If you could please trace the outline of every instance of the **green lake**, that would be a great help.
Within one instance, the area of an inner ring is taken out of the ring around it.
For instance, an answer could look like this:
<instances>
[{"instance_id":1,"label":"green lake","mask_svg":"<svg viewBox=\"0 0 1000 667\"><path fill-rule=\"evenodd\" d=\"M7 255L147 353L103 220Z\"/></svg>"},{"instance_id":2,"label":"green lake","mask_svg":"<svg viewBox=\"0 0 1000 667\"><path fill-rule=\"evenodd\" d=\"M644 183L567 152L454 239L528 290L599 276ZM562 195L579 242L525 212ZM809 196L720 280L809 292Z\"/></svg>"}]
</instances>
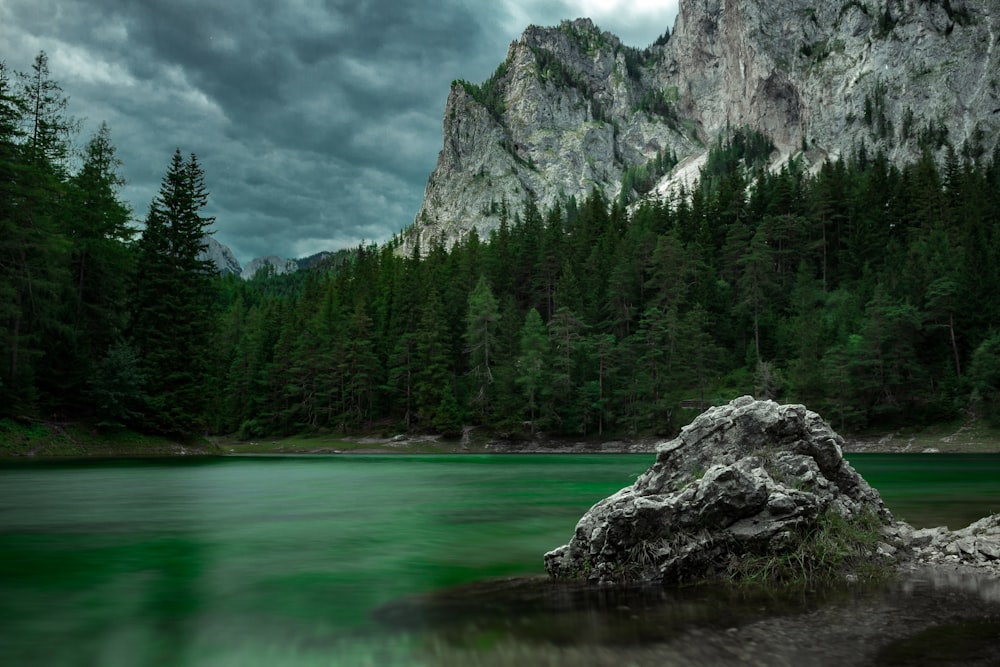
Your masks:
<instances>
[{"instance_id":1,"label":"green lake","mask_svg":"<svg viewBox=\"0 0 1000 667\"><path fill-rule=\"evenodd\" d=\"M158 460L2 463L0 473L0 665L186 666L460 664L516 637L518 644L559 645L590 642L574 616L558 617L568 607L594 605L617 610L647 603L617 600L576 589L560 589L558 604L541 581L507 578L542 575L542 554L570 540L576 521L590 505L631 482L653 462L653 455L356 456L232 457ZM870 455L848 457L898 516L916 525L961 527L1000 508L1000 455ZM602 646L627 638L633 647L661 639L669 620L650 630L637 617L617 614L613 623L594 623ZM744 622L725 615L730 602L708 603L699 591L671 601L674 609L693 609L683 627ZM488 588L459 601L433 596L476 582L528 581L530 590L498 591L495 608ZM510 648L509 664L528 665L518 652ZM531 615L532 610L550 611L548 621Z\"/></svg>"}]
</instances>

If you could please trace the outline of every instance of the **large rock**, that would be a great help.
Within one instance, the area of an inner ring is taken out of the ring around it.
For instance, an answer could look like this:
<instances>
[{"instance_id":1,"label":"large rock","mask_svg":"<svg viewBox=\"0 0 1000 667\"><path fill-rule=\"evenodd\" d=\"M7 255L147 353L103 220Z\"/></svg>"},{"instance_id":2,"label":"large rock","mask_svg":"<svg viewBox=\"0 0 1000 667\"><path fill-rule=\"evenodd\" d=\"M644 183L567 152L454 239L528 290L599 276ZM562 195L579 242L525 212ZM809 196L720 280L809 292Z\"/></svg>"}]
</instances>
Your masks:
<instances>
[{"instance_id":1,"label":"large rock","mask_svg":"<svg viewBox=\"0 0 1000 667\"><path fill-rule=\"evenodd\" d=\"M907 543L878 494L841 456L842 439L815 413L800 405L785 405L743 397L704 412L675 439L658 446L655 464L630 486L596 504L578 522L572 542L545 555L545 569L555 578L585 578L600 582L628 580L667 582L701 579L723 571L737 559L781 553L835 515L850 521L876 522L892 530L893 538L871 554L886 559Z\"/></svg>"}]
</instances>

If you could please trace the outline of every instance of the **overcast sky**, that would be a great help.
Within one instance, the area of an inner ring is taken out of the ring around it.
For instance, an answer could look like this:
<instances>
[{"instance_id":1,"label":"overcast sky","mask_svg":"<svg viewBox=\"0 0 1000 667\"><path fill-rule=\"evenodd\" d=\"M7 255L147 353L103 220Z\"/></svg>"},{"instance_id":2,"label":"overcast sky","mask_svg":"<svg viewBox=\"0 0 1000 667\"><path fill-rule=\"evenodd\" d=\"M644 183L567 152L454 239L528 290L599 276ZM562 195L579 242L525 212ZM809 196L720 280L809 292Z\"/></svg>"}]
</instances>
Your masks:
<instances>
[{"instance_id":1,"label":"overcast sky","mask_svg":"<svg viewBox=\"0 0 1000 667\"><path fill-rule=\"evenodd\" d=\"M356 245L362 240L381 242L412 223L441 146L443 110L452 79L485 80L505 57L507 47L529 24L556 25L562 20L586 16L630 46L646 47L674 23L678 0L357 0L0 0L0 57L12 71L28 71L37 52L46 51L52 75L69 98L69 114L82 121L81 146L104 120L109 124L128 184L122 193L138 220L144 218L175 148L197 154L205 170L216 239L232 248L242 263L269 253L292 258Z\"/></svg>"}]
</instances>

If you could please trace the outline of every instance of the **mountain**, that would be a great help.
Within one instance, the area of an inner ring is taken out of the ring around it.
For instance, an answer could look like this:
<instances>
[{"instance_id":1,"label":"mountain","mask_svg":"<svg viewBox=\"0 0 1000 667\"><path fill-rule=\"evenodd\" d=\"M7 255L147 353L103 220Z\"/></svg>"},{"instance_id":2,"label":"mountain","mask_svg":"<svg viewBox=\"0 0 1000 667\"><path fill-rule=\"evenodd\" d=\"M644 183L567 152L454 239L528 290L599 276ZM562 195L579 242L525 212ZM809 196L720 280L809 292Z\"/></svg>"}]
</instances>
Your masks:
<instances>
[{"instance_id":1,"label":"mountain","mask_svg":"<svg viewBox=\"0 0 1000 667\"><path fill-rule=\"evenodd\" d=\"M517 211L530 195L544 208L571 196L580 199L597 187L608 196L619 196L624 182L629 200L653 190L668 194L681 181L692 182L710 147L723 135L741 127L765 133L775 145L769 161L777 166L795 155L814 165L849 154L863 145L869 150L883 150L892 161L910 160L928 149L940 157L948 144L977 156L990 151L1000 135L1000 11L995 0L780 0L762 3L745 0L682 0L674 29L647 49L634 49L584 18L547 28L531 26L511 46L495 74L482 84L454 81L444 109L443 145L413 226L405 232L400 253L440 237L449 247L475 228L481 237L498 226L504 210Z\"/></svg>"},{"instance_id":2,"label":"mountain","mask_svg":"<svg viewBox=\"0 0 1000 667\"><path fill-rule=\"evenodd\" d=\"M322 251L309 256L295 260L298 270L302 270L321 267L330 262L339 253L328 251Z\"/></svg>"},{"instance_id":3,"label":"mountain","mask_svg":"<svg viewBox=\"0 0 1000 667\"><path fill-rule=\"evenodd\" d=\"M207 246L203 252L199 255L199 260L207 260L213 262L221 274L231 274L240 275L242 271L242 267L232 251L229 247L217 241L211 236L206 234L202 240Z\"/></svg>"},{"instance_id":4,"label":"mountain","mask_svg":"<svg viewBox=\"0 0 1000 667\"><path fill-rule=\"evenodd\" d=\"M241 273L241 277L245 280L253 278L256 273L266 267L272 267L275 275L281 275L287 273L291 273L299 270L299 265L296 260L283 258L276 256L267 256L253 259L244 267Z\"/></svg>"},{"instance_id":5,"label":"mountain","mask_svg":"<svg viewBox=\"0 0 1000 667\"><path fill-rule=\"evenodd\" d=\"M262 257L251 260L246 267L242 267L232 250L209 235L204 235L203 240L207 247L198 259L213 261L220 274L229 274L240 275L244 280L249 280L260 270L266 266L272 266L276 275L320 267L334 262L339 255L346 251L340 251L336 252L324 251L299 259L288 259L275 256Z\"/></svg>"}]
</instances>

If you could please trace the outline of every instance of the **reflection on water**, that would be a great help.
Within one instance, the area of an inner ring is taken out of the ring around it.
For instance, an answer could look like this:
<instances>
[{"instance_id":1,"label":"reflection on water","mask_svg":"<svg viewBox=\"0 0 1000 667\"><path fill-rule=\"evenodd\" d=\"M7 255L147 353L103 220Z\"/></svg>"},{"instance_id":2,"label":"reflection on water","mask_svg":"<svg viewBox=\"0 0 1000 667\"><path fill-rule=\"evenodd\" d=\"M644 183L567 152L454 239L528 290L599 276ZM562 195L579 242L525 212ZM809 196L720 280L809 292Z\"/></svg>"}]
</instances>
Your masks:
<instances>
[{"instance_id":1,"label":"reflection on water","mask_svg":"<svg viewBox=\"0 0 1000 667\"><path fill-rule=\"evenodd\" d=\"M559 645L584 644L636 645L673 639L692 627L724 630L759 618L765 613L806 612L845 595L844 591L776 591L704 585L676 588L641 586L593 586L588 584L552 581L546 578L514 578L474 583L448 590L396 600L376 610L372 616L386 628L409 631L432 630L460 645L476 641L476 635L482 632L499 633L522 640L542 641Z\"/></svg>"},{"instance_id":2,"label":"reflection on water","mask_svg":"<svg viewBox=\"0 0 1000 667\"><path fill-rule=\"evenodd\" d=\"M858 664L895 645L894 661L935 633L931 619L943 628L942 645L977 630L976 646L992 641L997 601L996 582L918 574L893 588L801 592L789 595L700 587L676 590L591 588L539 580L542 553L568 540L579 517L593 503L633 481L652 462L649 456L389 456L260 458L12 465L0 466L0 664L39 666L245 665L688 664L805 664ZM889 506L901 498L911 515L947 508L988 505L995 497L974 482L982 469L997 479L1000 457L984 460L953 462L974 481L966 498L952 476L939 488L926 481L925 458L860 458L851 461L864 475L868 466L886 485Z\"/></svg>"},{"instance_id":3,"label":"reflection on water","mask_svg":"<svg viewBox=\"0 0 1000 667\"><path fill-rule=\"evenodd\" d=\"M719 585L671 589L643 587L595 587L524 578L478 583L427 595L398 600L376 611L374 617L388 628L431 637L409 657L429 664L458 665L466 661L491 665L539 664L558 665L838 665L995 665L1000 654L1000 609L976 584L995 583L966 573L960 577L938 571L937 576L925 571L895 582L824 590L777 591L755 588L748 590Z\"/></svg>"},{"instance_id":4,"label":"reflection on water","mask_svg":"<svg viewBox=\"0 0 1000 667\"><path fill-rule=\"evenodd\" d=\"M922 567L907 575L901 589L908 594L914 595L929 594L937 592L960 591L989 603L1000 604L1000 580L981 574L969 569L950 567Z\"/></svg>"}]
</instances>

